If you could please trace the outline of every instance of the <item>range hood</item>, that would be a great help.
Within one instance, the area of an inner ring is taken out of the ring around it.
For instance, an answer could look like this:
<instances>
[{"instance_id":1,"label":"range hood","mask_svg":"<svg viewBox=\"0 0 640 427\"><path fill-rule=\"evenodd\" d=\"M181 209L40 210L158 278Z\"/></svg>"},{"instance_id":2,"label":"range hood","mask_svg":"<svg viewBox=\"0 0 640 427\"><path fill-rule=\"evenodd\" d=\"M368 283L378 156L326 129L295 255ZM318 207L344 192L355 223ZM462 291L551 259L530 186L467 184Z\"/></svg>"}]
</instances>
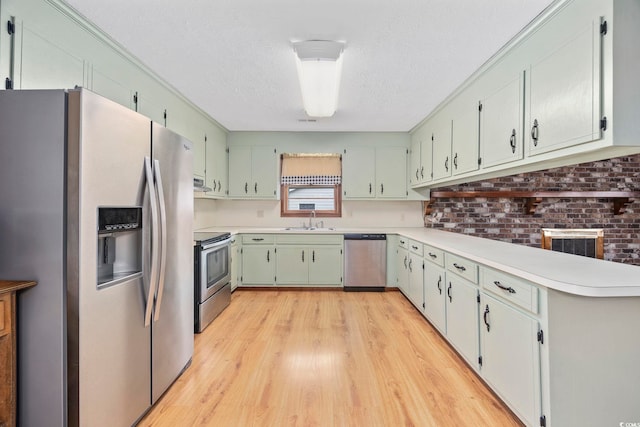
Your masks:
<instances>
[{"instance_id":1,"label":"range hood","mask_svg":"<svg viewBox=\"0 0 640 427\"><path fill-rule=\"evenodd\" d=\"M206 186L205 187L205 183L203 179L194 177L193 180L194 191L197 192L208 192L212 190L212 189Z\"/></svg>"}]
</instances>

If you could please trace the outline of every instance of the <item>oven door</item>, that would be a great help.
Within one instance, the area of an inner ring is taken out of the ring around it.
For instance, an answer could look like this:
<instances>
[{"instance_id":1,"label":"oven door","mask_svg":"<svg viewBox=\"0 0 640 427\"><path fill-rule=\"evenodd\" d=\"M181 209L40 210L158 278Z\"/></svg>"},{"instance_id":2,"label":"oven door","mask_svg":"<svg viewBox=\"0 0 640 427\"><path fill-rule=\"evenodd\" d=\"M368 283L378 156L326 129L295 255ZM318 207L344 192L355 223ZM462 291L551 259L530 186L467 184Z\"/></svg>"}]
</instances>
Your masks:
<instances>
[{"instance_id":1,"label":"oven door","mask_svg":"<svg viewBox=\"0 0 640 427\"><path fill-rule=\"evenodd\" d=\"M200 266L201 266L200 277L200 303L205 301L219 290L226 284L230 282L230 244L231 240L227 239L207 246L203 246L201 253Z\"/></svg>"}]
</instances>

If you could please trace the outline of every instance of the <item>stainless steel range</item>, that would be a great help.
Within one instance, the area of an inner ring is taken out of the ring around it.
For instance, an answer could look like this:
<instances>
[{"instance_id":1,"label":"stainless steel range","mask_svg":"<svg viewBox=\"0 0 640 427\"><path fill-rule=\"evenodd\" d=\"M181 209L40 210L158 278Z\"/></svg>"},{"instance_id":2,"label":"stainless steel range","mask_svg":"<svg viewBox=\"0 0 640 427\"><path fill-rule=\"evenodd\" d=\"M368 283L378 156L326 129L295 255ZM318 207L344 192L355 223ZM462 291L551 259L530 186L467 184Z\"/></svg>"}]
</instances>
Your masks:
<instances>
[{"instance_id":1,"label":"stainless steel range","mask_svg":"<svg viewBox=\"0 0 640 427\"><path fill-rule=\"evenodd\" d=\"M230 233L218 233L196 232L194 236L195 243L194 250L194 263L195 303L194 318L195 332L200 333L229 305L231 292L230 281L231 277L230 268L230 250L231 242Z\"/></svg>"}]
</instances>

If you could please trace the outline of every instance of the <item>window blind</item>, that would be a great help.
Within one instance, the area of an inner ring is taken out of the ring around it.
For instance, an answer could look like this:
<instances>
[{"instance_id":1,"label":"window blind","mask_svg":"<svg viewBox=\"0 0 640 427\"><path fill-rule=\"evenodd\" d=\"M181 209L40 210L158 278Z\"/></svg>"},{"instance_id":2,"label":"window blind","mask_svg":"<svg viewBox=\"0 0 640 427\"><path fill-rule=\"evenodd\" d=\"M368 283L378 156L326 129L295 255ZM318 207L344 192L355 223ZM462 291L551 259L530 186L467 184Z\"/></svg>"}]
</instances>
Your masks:
<instances>
[{"instance_id":1,"label":"window blind","mask_svg":"<svg viewBox=\"0 0 640 427\"><path fill-rule=\"evenodd\" d=\"M336 185L341 183L341 157L339 154L325 153L298 153L294 154L288 153L284 153L282 158L281 183L289 185Z\"/></svg>"}]
</instances>

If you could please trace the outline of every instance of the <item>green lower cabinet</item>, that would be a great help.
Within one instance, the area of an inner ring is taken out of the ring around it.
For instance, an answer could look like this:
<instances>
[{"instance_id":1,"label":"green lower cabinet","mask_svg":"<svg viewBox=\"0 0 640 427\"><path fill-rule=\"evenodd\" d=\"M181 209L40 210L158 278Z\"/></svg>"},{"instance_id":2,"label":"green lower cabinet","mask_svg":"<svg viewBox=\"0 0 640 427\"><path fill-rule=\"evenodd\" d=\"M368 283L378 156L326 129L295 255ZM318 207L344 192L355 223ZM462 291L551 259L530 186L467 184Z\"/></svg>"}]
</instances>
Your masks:
<instances>
[{"instance_id":1,"label":"green lower cabinet","mask_svg":"<svg viewBox=\"0 0 640 427\"><path fill-rule=\"evenodd\" d=\"M445 270L441 267L426 261L424 275L424 297L425 301L424 314L431 323L444 335L446 335L446 311L445 307L446 303L446 283Z\"/></svg>"},{"instance_id":2,"label":"green lower cabinet","mask_svg":"<svg viewBox=\"0 0 640 427\"><path fill-rule=\"evenodd\" d=\"M527 425L535 425L541 413L540 404L540 344L537 336L539 329L539 324L538 320L482 292L481 296L480 323L480 333L482 358L481 373L486 382L503 398L520 418L524 420Z\"/></svg>"},{"instance_id":3,"label":"green lower cabinet","mask_svg":"<svg viewBox=\"0 0 640 427\"><path fill-rule=\"evenodd\" d=\"M287 285L300 286L308 283L309 277L309 264L310 258L309 253L309 248L302 246L288 246L280 245L277 249L276 272L276 281L278 285Z\"/></svg>"},{"instance_id":4,"label":"green lower cabinet","mask_svg":"<svg viewBox=\"0 0 640 427\"><path fill-rule=\"evenodd\" d=\"M446 319L447 338L454 347L467 361L474 368L478 368L479 347L478 328L478 291L477 287L464 279L458 277L454 274L447 273L446 304Z\"/></svg>"},{"instance_id":5,"label":"green lower cabinet","mask_svg":"<svg viewBox=\"0 0 640 427\"><path fill-rule=\"evenodd\" d=\"M309 264L309 284L314 285L330 285L341 286L343 282L342 267L343 254L342 247L319 246L311 249L311 261Z\"/></svg>"},{"instance_id":6,"label":"green lower cabinet","mask_svg":"<svg viewBox=\"0 0 640 427\"><path fill-rule=\"evenodd\" d=\"M423 274L424 270L423 268L424 262L422 257L409 251L408 258L408 271L407 296L412 303L416 307L421 311L423 310L424 297L423 292L424 285Z\"/></svg>"},{"instance_id":7,"label":"green lower cabinet","mask_svg":"<svg viewBox=\"0 0 640 427\"><path fill-rule=\"evenodd\" d=\"M257 286L274 285L276 274L276 257L274 245L244 245L242 249L242 273L241 282L242 286Z\"/></svg>"}]
</instances>

